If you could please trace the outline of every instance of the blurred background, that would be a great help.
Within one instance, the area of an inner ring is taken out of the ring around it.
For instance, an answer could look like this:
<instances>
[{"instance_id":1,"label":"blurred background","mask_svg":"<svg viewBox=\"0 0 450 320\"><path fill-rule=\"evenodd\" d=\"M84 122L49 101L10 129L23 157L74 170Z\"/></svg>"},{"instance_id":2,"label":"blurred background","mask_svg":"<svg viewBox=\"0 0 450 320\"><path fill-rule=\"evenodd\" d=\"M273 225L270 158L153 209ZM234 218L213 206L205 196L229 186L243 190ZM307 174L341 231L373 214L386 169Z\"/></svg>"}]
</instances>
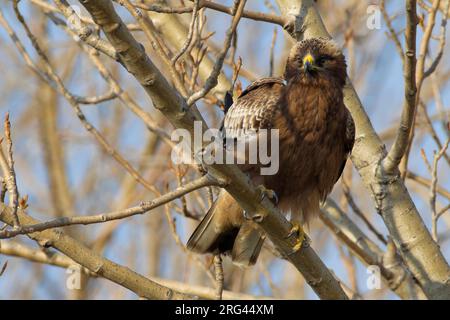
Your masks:
<instances>
[{"instance_id":1,"label":"blurred background","mask_svg":"<svg viewBox=\"0 0 450 320\"><path fill-rule=\"evenodd\" d=\"M10 113L18 187L21 196L28 196L28 213L37 219L46 220L56 217L94 214L127 208L159 196L132 178L83 126L64 97L31 71L4 29L0 27L0 118ZM106 223L63 229L72 236L111 260L153 279L167 280L213 288L211 257L189 253L184 246L193 229L209 206L207 190L202 189L146 214ZM391 144L398 126L404 98L402 62L382 14L382 1L331 0L316 2L328 31L343 49L347 59L349 75L375 128L388 148ZM161 194L199 176L188 166L176 166L170 161L171 148L160 136L148 129L143 120L117 99L80 106L87 118L144 179ZM448 124L450 105L450 41L446 41L442 59L436 70L423 84L421 96L422 103L418 110L414 142L411 148L406 185L425 223L431 228L431 211L429 203L431 176L422 154L432 163L433 152L449 138ZM220 102L233 74L233 61L243 60L236 87L245 87L254 79L271 75L281 76L292 40L280 26L243 18L239 24L237 39L224 65L225 80L203 101L198 104L200 111L211 127L218 127L223 115ZM9 264L0 279L0 299L137 299L135 294L107 280L84 276L81 290L69 290L65 284L69 276L65 268L32 262L27 259L0 254L0 266L7 260ZM30 28L47 54L54 68L72 94L79 96L99 96L109 92L109 87L87 53L67 30L45 14L45 4L54 6L53 1L21 1L19 5ZM260 296L288 299L318 299L303 278L291 264L274 256L268 241L256 266L241 270L225 258L225 289ZM369 275L367 269L320 219L316 219L309 228L312 245L326 265L356 296L368 299L399 299L384 283L380 289L369 289L367 282ZM350 205L341 181L337 182L331 197L356 225L384 250L385 246L354 211L356 205L377 231L386 237L388 232L375 210L373 201L350 162L344 173L344 180L355 203ZM118 63L101 54L100 59L119 84L142 109L149 113L158 127L170 135L172 128L163 115L153 108L151 101L136 81ZM183 42L189 28L191 14L168 14L151 12L150 17L169 51L174 52ZM207 9L202 11L209 58L213 60L222 47L231 19L227 14ZM439 160L437 204L438 210L448 205L450 197L450 173L448 155ZM39 64L39 59L16 17L10 1L1 1L0 8L5 18L16 32L34 61ZM402 44L405 21L403 2L386 0L384 6ZM441 248L448 261L450 254L450 215L447 211L440 219L437 228ZM170 78L169 70L141 31L136 30L132 33L146 48L147 53L165 75ZM249 0L245 9L280 15L275 1ZM431 61L438 51L443 10L437 12L436 23L429 51ZM37 250L42 250L35 242L23 236L1 241L4 246L19 244ZM125 22L136 25L134 18L123 7L115 6ZM420 1L419 14L426 17L431 5L429 1ZM190 5L190 1L164 1L173 8ZM233 6L233 0L219 2L229 7ZM418 40L424 32L419 25ZM67 20L60 14L54 11L54 16ZM79 5L77 1L68 1L74 5Z\"/></svg>"}]
</instances>

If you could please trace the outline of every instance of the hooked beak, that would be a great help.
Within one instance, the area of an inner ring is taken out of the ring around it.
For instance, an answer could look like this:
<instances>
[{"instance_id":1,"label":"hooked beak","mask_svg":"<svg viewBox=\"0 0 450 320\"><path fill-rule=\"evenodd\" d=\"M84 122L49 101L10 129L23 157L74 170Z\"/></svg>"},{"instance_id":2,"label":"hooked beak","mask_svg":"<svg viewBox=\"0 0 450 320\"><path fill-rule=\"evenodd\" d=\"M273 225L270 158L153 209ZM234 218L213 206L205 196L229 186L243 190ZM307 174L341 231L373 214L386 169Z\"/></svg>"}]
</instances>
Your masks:
<instances>
[{"instance_id":1,"label":"hooked beak","mask_svg":"<svg viewBox=\"0 0 450 320\"><path fill-rule=\"evenodd\" d=\"M312 55L311 54L307 54L303 59L303 67L305 72L307 73L311 73L314 69L314 59Z\"/></svg>"}]
</instances>

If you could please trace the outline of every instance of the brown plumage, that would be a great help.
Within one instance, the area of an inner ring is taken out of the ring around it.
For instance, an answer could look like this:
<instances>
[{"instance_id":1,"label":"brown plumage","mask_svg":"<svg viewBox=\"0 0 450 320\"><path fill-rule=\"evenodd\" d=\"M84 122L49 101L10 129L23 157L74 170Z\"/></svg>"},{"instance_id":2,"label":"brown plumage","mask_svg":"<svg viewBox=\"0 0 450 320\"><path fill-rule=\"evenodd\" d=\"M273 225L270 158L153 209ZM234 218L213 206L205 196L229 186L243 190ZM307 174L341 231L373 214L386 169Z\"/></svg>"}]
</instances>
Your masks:
<instances>
[{"instance_id":1,"label":"brown plumage","mask_svg":"<svg viewBox=\"0 0 450 320\"><path fill-rule=\"evenodd\" d=\"M346 80L346 65L344 56L334 42L321 38L314 38L298 42L292 49L286 64L284 78L266 78L256 81L246 89L229 109L224 119L223 132L227 138L239 138L246 134L247 129L279 129L279 170L275 175L267 176L259 175L259 165L246 165L240 166L252 179L255 184L261 184L275 192L279 200L278 206L282 212L291 212L291 219L304 223L317 214L320 202L326 199L341 174L354 142L354 126L352 117L344 105L342 90ZM188 248L199 253L211 252L218 253L231 252L233 262L244 265L250 265L255 263L263 242L263 235L251 223L244 218L242 210L230 195L223 190L214 204L188 241Z\"/></svg>"}]
</instances>

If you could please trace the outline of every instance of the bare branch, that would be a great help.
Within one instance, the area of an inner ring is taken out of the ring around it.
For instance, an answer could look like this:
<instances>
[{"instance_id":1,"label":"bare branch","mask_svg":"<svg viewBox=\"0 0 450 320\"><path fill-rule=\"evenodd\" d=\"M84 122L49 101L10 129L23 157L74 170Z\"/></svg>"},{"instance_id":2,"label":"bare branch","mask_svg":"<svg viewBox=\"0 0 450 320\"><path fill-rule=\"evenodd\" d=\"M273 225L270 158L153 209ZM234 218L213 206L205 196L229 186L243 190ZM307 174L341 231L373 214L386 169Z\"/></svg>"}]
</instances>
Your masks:
<instances>
[{"instance_id":1,"label":"bare branch","mask_svg":"<svg viewBox=\"0 0 450 320\"><path fill-rule=\"evenodd\" d=\"M1 147L0 150L0 162L9 195L9 204L12 209L14 219L13 224L14 230L20 230L20 223L18 218L17 213L19 202L19 196L17 186L15 169L14 168L14 163L12 147L11 130L11 126L9 118L9 113L7 113L5 117L4 124L4 129L6 140L6 144L7 152L6 158Z\"/></svg>"},{"instance_id":2,"label":"bare branch","mask_svg":"<svg viewBox=\"0 0 450 320\"><path fill-rule=\"evenodd\" d=\"M430 118L428 114L428 111L426 105L421 101L419 101L419 105L422 111L423 116L425 121L424 122L431 136L435 142L440 151L443 147L442 143L438 136L436 131L434 128ZM450 165L450 156L446 153L442 154L449 165Z\"/></svg>"},{"instance_id":3,"label":"bare branch","mask_svg":"<svg viewBox=\"0 0 450 320\"><path fill-rule=\"evenodd\" d=\"M127 268L113 262L107 259L60 231L56 230L47 230L27 235L44 247L52 247L63 253L74 261L92 272L134 292L140 297L144 297L150 299L192 299L196 297L177 292L169 288L164 287L149 279ZM0 220L10 225L13 223L13 217L11 209L0 202ZM38 225L40 222L30 217L21 210L18 210L19 220L25 225Z\"/></svg>"},{"instance_id":4,"label":"bare branch","mask_svg":"<svg viewBox=\"0 0 450 320\"><path fill-rule=\"evenodd\" d=\"M0 254L16 257L23 258L33 262L45 264L66 269L78 264L77 262L62 254L55 252L50 252L39 249L35 249L16 242L9 241L3 243L0 249ZM177 281L155 277L150 278L155 282L184 294L195 296L205 299L214 299L214 289L205 287L182 283ZM233 292L224 290L223 294L223 298L227 300L263 300L274 299L270 297L256 296ZM92 277L101 276L83 267L81 271Z\"/></svg>"},{"instance_id":5,"label":"bare branch","mask_svg":"<svg viewBox=\"0 0 450 320\"><path fill-rule=\"evenodd\" d=\"M0 269L0 277L3 275L8 265L8 261L6 261L2 266ZM1 246L0 249L1 251Z\"/></svg>"},{"instance_id":6,"label":"bare branch","mask_svg":"<svg viewBox=\"0 0 450 320\"><path fill-rule=\"evenodd\" d=\"M156 4L139 4L137 3L134 5L142 9L159 13L172 13L181 14L186 13L193 12L195 6L187 7L182 7L174 8L162 5ZM253 19L251 20L266 22L276 24L280 26L284 27L285 23L285 19L282 17L273 14L269 14L244 10L242 16L244 18ZM200 0L199 3L199 8L206 8L225 13L233 16L233 9L224 5L210 1ZM195 0L189 0L192 2Z\"/></svg>"},{"instance_id":7,"label":"bare branch","mask_svg":"<svg viewBox=\"0 0 450 320\"><path fill-rule=\"evenodd\" d=\"M210 75L206 81L204 87L200 90L194 93L188 98L187 103L189 107L208 94L210 90L216 86L218 82L218 78L220 73L226 56L231 45L232 40L243 12L247 0L235 0L234 13L231 26L226 33L226 37L224 42L224 46L217 59L212 71Z\"/></svg>"},{"instance_id":8,"label":"bare branch","mask_svg":"<svg viewBox=\"0 0 450 320\"><path fill-rule=\"evenodd\" d=\"M200 188L214 185L217 186L224 186L223 182L220 182L208 175L202 177L161 196L161 197L155 199L147 202L143 202L138 206L133 207L123 210L87 216L64 217L45 222L40 223L36 225L23 225L20 229L14 230L4 230L0 231L0 238L10 238L20 234L27 234L42 231L53 228L74 225L85 225L105 222L114 220L127 218L139 214L143 214L151 210L161 206L182 196Z\"/></svg>"},{"instance_id":9,"label":"bare branch","mask_svg":"<svg viewBox=\"0 0 450 320\"><path fill-rule=\"evenodd\" d=\"M411 150L415 134L415 130L414 130L417 111L417 107L419 103L421 90L425 79L425 68L426 58L428 54L429 50L429 44L432 37L433 27L434 29L435 23L436 15L439 9L439 5L441 0L434 0L433 4L428 16L427 24L424 30L420 45L419 54L417 60L417 64L415 72L416 90L416 95L415 99L414 110L411 115L412 117L411 129L409 133L408 139L401 164L400 169L403 179L405 178L408 166L409 159L409 155Z\"/></svg>"},{"instance_id":10,"label":"bare branch","mask_svg":"<svg viewBox=\"0 0 450 320\"><path fill-rule=\"evenodd\" d=\"M450 208L450 203L448 204L444 207L437 213L437 217L439 218L440 217L447 212Z\"/></svg>"},{"instance_id":11,"label":"bare branch","mask_svg":"<svg viewBox=\"0 0 450 320\"><path fill-rule=\"evenodd\" d=\"M441 30L439 40L439 44L438 53L437 53L435 58L432 62L428 69L424 72L423 77L424 79L431 75L436 69L440 62L444 51L446 39L446 30L447 20L448 18L446 14L442 17L441 26ZM444 12L449 12L450 2L450 0L447 0L446 3L445 8L446 8Z\"/></svg>"},{"instance_id":12,"label":"bare branch","mask_svg":"<svg viewBox=\"0 0 450 320\"><path fill-rule=\"evenodd\" d=\"M343 191L348 203L357 216L361 218L370 231L384 244L387 244L387 242L383 235L379 232L365 216L364 214L359 208L356 204L352 196L348 187L344 181L343 184Z\"/></svg>"},{"instance_id":13,"label":"bare branch","mask_svg":"<svg viewBox=\"0 0 450 320\"><path fill-rule=\"evenodd\" d=\"M380 9L387 26L389 31L389 34L395 45L398 53L404 63L405 57L404 59L404 54L403 49L397 34L392 25L392 21L388 14L386 10L385 4L385 0L381 0L380 5Z\"/></svg>"},{"instance_id":14,"label":"bare branch","mask_svg":"<svg viewBox=\"0 0 450 320\"><path fill-rule=\"evenodd\" d=\"M194 30L195 24L198 18L199 8L199 0L195 0L194 2L194 6L192 14L191 24L190 24L188 36L184 44L179 52L172 58L171 63L173 68L175 68L175 65L178 59L186 52L192 41L193 36L194 34Z\"/></svg>"},{"instance_id":15,"label":"bare branch","mask_svg":"<svg viewBox=\"0 0 450 320\"><path fill-rule=\"evenodd\" d=\"M431 185L431 180L428 179L410 171L409 170L406 177L412 180L425 187L429 188ZM436 192L450 200L450 191L449 191L442 187L438 186L437 185Z\"/></svg>"},{"instance_id":16,"label":"bare branch","mask_svg":"<svg viewBox=\"0 0 450 320\"><path fill-rule=\"evenodd\" d=\"M19 11L17 6L14 8L19 20L24 27L26 33L43 62L45 70L37 72L39 76L44 74L43 79L53 85L63 96L74 110L78 118L88 132L92 134L95 138L105 150L109 154L137 180L140 183L145 187L151 191L158 192L153 186L146 182L144 178L135 170L129 162L112 147L98 130L88 121L74 97L67 89L60 78L53 69L47 57L39 45L36 39L28 27ZM29 61L30 67L34 70L40 70L32 60L17 36L8 24L2 17L0 11L0 22L8 31L16 46L26 61Z\"/></svg>"},{"instance_id":17,"label":"bare branch","mask_svg":"<svg viewBox=\"0 0 450 320\"><path fill-rule=\"evenodd\" d=\"M141 9L158 13L177 14L191 13L195 11L195 5L191 6L181 7L171 7L163 5L157 4L152 4L134 3L135 6ZM284 20L282 17L272 14L268 14L264 13L245 10L242 15L243 18L253 19L251 20L266 22L276 24L283 27L284 25ZM211 1L199 0L199 8L206 8L210 9L231 15L233 15L233 9L229 7ZM194 0L189 1L194 2Z\"/></svg>"},{"instance_id":18,"label":"bare branch","mask_svg":"<svg viewBox=\"0 0 450 320\"><path fill-rule=\"evenodd\" d=\"M274 52L277 36L277 30L278 29L274 28L273 33L271 45L269 63L269 77L272 77L274 73Z\"/></svg>"},{"instance_id":19,"label":"bare branch","mask_svg":"<svg viewBox=\"0 0 450 320\"><path fill-rule=\"evenodd\" d=\"M92 105L101 103L112 100L118 97L117 96L117 95L113 89L111 89L106 93L102 95L88 97L74 96L74 98L78 104Z\"/></svg>"},{"instance_id":20,"label":"bare branch","mask_svg":"<svg viewBox=\"0 0 450 320\"><path fill-rule=\"evenodd\" d=\"M206 274L209 280L214 284L215 282L215 278L208 266L203 263L200 257L190 252L182 242L179 235L178 234L176 228L175 221L176 220L171 217L170 211L168 206L165 206L165 213L170 229L170 231L177 245L187 254L188 258L193 260Z\"/></svg>"},{"instance_id":21,"label":"bare branch","mask_svg":"<svg viewBox=\"0 0 450 320\"><path fill-rule=\"evenodd\" d=\"M390 173L396 169L405 153L407 149L411 130L415 116L417 91L416 78L416 33L417 25L416 0L407 0L405 5L406 13L405 47L404 64L405 98L400 124L396 138L393 145L384 161L384 170Z\"/></svg>"},{"instance_id":22,"label":"bare branch","mask_svg":"<svg viewBox=\"0 0 450 320\"><path fill-rule=\"evenodd\" d=\"M223 267L222 263L222 259L220 254L216 255L215 255L213 260L215 273L216 286L215 297L216 300L222 300L223 291L224 279Z\"/></svg>"},{"instance_id":23,"label":"bare branch","mask_svg":"<svg viewBox=\"0 0 450 320\"><path fill-rule=\"evenodd\" d=\"M441 214L437 212L436 203L436 192L438 177L437 171L438 163L441 158L444 154L448 148L450 141L448 138L446 142L442 148L437 153L435 152L432 166L431 171L431 183L429 199L429 204L431 209L432 217L432 234L434 241L439 242L437 228L439 218Z\"/></svg>"}]
</instances>

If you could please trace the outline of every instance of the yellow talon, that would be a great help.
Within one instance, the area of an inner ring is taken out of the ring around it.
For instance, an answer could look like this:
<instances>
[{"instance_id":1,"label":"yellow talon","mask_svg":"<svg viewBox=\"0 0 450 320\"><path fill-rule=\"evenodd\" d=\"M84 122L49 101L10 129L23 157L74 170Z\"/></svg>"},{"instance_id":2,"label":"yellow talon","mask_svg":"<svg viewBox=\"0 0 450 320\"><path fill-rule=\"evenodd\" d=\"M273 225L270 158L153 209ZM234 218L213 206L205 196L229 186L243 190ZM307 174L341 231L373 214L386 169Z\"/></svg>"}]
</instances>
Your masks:
<instances>
[{"instance_id":1,"label":"yellow talon","mask_svg":"<svg viewBox=\"0 0 450 320\"><path fill-rule=\"evenodd\" d=\"M285 239L288 239L293 236L296 236L296 242L291 253L287 255L291 255L295 253L301 249L304 243L306 236L305 232L304 232L302 227L296 222L292 222L293 226L288 235Z\"/></svg>"}]
</instances>

